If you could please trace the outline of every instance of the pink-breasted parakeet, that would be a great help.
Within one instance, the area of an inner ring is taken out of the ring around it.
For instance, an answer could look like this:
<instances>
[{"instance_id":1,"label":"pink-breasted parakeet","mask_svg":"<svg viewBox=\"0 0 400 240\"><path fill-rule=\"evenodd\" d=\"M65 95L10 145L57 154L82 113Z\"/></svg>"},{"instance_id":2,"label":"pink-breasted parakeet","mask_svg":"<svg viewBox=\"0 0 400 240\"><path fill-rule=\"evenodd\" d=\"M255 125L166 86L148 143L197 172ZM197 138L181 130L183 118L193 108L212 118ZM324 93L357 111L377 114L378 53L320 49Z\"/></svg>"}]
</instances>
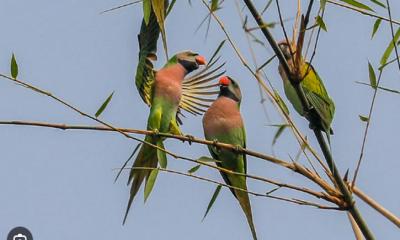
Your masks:
<instances>
[{"instance_id":1,"label":"pink-breasted parakeet","mask_svg":"<svg viewBox=\"0 0 400 240\"><path fill-rule=\"evenodd\" d=\"M223 76L219 80L220 90L218 98L212 104L203 117L203 126L205 137L208 140L231 144L244 148L246 147L246 137L244 124L240 112L240 105L242 97L239 85L231 77ZM208 146L209 151L214 159L218 160L217 166L239 173L246 174L247 170L246 155L226 149L218 148L214 146ZM253 238L257 239L255 227L253 221L252 212L249 197L247 192L232 188L230 188L231 192L238 201L241 207L244 212L251 230ZM224 180L228 185L247 190L246 177L242 175L229 174L221 171L220 172Z\"/></svg>"}]
</instances>

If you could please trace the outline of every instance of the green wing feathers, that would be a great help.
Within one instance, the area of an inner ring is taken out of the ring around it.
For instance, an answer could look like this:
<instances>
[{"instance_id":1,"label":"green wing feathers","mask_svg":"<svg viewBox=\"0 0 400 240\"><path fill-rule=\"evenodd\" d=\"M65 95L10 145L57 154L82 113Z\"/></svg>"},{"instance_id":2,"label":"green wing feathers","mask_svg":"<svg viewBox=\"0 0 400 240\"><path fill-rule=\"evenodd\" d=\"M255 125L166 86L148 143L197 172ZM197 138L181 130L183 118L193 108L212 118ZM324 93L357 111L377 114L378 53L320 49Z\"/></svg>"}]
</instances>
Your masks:
<instances>
[{"instance_id":1,"label":"green wing feathers","mask_svg":"<svg viewBox=\"0 0 400 240\"><path fill-rule=\"evenodd\" d=\"M159 37L160 33L160 29L155 15L153 9L151 9L149 21L147 25L143 19L140 32L138 36L139 48L139 61L136 72L135 81L137 88L141 97L146 104L150 106L152 99L152 90L155 78L155 72L154 67L152 61L157 60L156 51L157 53L157 44Z\"/></svg>"},{"instance_id":2,"label":"green wing feathers","mask_svg":"<svg viewBox=\"0 0 400 240\"><path fill-rule=\"evenodd\" d=\"M327 133L331 132L331 124L334 116L335 110L335 106L333 101L330 97L325 87L323 82L313 67L306 62L302 67L302 72L305 76L301 84L307 99L311 105L316 111L321 120L319 128Z\"/></svg>"}]
</instances>

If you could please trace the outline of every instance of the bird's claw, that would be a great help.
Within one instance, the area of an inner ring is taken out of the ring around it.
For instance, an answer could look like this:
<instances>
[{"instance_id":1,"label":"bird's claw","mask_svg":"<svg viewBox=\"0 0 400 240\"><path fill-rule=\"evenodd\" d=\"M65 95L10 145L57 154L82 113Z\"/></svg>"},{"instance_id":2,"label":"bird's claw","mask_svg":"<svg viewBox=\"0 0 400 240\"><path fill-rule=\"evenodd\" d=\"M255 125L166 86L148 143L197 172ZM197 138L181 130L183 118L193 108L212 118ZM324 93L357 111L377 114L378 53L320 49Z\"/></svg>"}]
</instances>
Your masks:
<instances>
[{"instance_id":1,"label":"bird's claw","mask_svg":"<svg viewBox=\"0 0 400 240\"><path fill-rule=\"evenodd\" d=\"M160 135L159 134L159 130L158 129L154 129L153 131L153 135L156 136Z\"/></svg>"},{"instance_id":2,"label":"bird's claw","mask_svg":"<svg viewBox=\"0 0 400 240\"><path fill-rule=\"evenodd\" d=\"M185 135L186 139L187 137L187 143L188 141L189 145L191 145L194 139L194 136L190 135Z\"/></svg>"},{"instance_id":3,"label":"bird's claw","mask_svg":"<svg viewBox=\"0 0 400 240\"><path fill-rule=\"evenodd\" d=\"M238 153L242 152L243 149L242 146L238 145L236 145L234 150L236 150L234 151Z\"/></svg>"}]
</instances>

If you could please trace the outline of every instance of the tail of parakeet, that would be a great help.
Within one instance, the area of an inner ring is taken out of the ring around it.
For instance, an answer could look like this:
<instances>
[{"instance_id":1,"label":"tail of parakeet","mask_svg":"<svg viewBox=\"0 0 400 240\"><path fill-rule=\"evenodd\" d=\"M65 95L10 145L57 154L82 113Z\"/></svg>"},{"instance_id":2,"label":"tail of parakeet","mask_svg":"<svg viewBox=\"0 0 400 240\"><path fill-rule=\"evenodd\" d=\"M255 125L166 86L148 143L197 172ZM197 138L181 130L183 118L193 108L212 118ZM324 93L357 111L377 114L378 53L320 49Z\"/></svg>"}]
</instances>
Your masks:
<instances>
[{"instance_id":1,"label":"tail of parakeet","mask_svg":"<svg viewBox=\"0 0 400 240\"><path fill-rule=\"evenodd\" d=\"M133 164L129 177L128 181L128 185L131 184L130 195L126 211L123 222L123 224L125 223L131 206L134 199L144 180L148 181L147 180L152 170L153 169L137 169L140 168L156 168L158 163L157 153L157 149L147 144L142 144L142 145ZM161 139L156 140L153 136L146 136L144 141L156 145L161 145L163 144ZM157 140L158 141L161 141L161 143L157 144Z\"/></svg>"},{"instance_id":2,"label":"tail of parakeet","mask_svg":"<svg viewBox=\"0 0 400 240\"><path fill-rule=\"evenodd\" d=\"M240 205L245 214L246 217L250 228L252 233L253 239L256 240L257 240L256 230L254 225L253 220L252 212L249 198L248 193L243 191L238 190L234 190L235 194L235 196L239 202Z\"/></svg>"}]
</instances>

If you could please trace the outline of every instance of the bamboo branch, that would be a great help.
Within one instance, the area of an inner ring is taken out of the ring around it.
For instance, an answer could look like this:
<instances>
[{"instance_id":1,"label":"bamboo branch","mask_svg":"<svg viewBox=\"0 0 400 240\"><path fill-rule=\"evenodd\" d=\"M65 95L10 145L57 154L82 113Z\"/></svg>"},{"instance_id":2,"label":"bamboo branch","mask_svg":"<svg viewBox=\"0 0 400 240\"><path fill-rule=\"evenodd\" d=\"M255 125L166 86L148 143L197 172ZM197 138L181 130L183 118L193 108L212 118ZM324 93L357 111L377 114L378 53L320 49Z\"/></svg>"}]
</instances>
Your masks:
<instances>
[{"instance_id":1,"label":"bamboo branch","mask_svg":"<svg viewBox=\"0 0 400 240\"><path fill-rule=\"evenodd\" d=\"M359 188L354 186L353 189L353 193L366 203L377 211L382 215L393 223L399 228L400 228L400 218L396 216L391 212L378 203L373 199L360 190Z\"/></svg>"},{"instance_id":2,"label":"bamboo branch","mask_svg":"<svg viewBox=\"0 0 400 240\"><path fill-rule=\"evenodd\" d=\"M227 39L234 51L237 55L240 61L243 65L255 78L264 90L272 100L272 102L277 109L279 113L283 116L283 119L285 119L286 123L290 125L296 139L301 148L304 144L310 152L318 161L324 169L328 175L331 180L331 176L329 176L329 171L327 167L323 162L318 154L311 146L308 141L300 131L290 117L285 111L280 104L280 100L276 97L272 90L265 84L257 73L253 71L232 39L226 29L222 21L218 17L210 8L206 1L202 0L203 3L207 8L224 33ZM264 26L259 26L260 28L268 25L262 25Z\"/></svg>"},{"instance_id":3,"label":"bamboo branch","mask_svg":"<svg viewBox=\"0 0 400 240\"><path fill-rule=\"evenodd\" d=\"M341 177L338 171L327 144L320 130L314 129L314 133L318 141L328 166L331 170L333 176L340 190L343 195L344 199L348 205L348 210L351 214L363 233L366 239L375 239L368 227L358 210L358 208L356 207L353 199L351 193ZM286 60L284 56L272 35L267 28L263 27L261 29L266 38L276 54L287 76L288 76L300 99L303 107L306 111L310 112L311 108L305 96L302 88L300 84L293 77L292 73ZM259 26L264 26L264 22L255 7L251 0L244 0L245 3ZM303 29L306 29L306 25L304 25Z\"/></svg>"},{"instance_id":4,"label":"bamboo branch","mask_svg":"<svg viewBox=\"0 0 400 240\"><path fill-rule=\"evenodd\" d=\"M328 3L345 8L355 11L361 14L369 16L375 18L379 19L396 24L396 25L400 25L400 22L395 20L391 20L388 18L371 13L367 11L350 5L335 1L331 0L327 0L327 4Z\"/></svg>"},{"instance_id":5,"label":"bamboo branch","mask_svg":"<svg viewBox=\"0 0 400 240\"><path fill-rule=\"evenodd\" d=\"M286 168L298 173L302 175L315 183L327 192L327 194L322 192L317 192L304 188L278 182L268 179L253 175L239 173L235 172L209 164L178 155L174 153L175 158L184 160L207 166L230 174L243 175L250 178L272 184L278 186L306 193L331 202L336 204L339 206L344 206L344 205L341 199L341 194L339 193L325 181L315 173L309 169L297 163L291 163L278 159L274 157L243 148L239 149L234 145L197 138L190 136L186 136L163 133L158 133L159 136L176 139L186 142L192 143L192 142L205 145L210 145L235 151L268 161ZM0 125L13 125L32 126L52 128L63 130L83 130L106 131L116 132L117 131L109 127L99 126L75 125L60 124L28 121L0 121ZM117 128L118 130L126 133L130 133L146 135L151 135L155 134L153 131L125 128Z\"/></svg>"},{"instance_id":6,"label":"bamboo branch","mask_svg":"<svg viewBox=\"0 0 400 240\"><path fill-rule=\"evenodd\" d=\"M293 203L300 205L305 205L315 207L320 209L337 210L344 210L343 208L337 207L322 205L308 201L303 200L294 198L288 198L284 197L274 196L269 193L265 193L265 194L252 191L244 189L230 185L207 178L195 175L174 170L161 168L141 167L132 167L134 168L132 169L152 170L157 169L162 172L165 172L179 175L188 177L207 182L222 186L226 188L229 188L245 192L253 196L269 198L288 202ZM132 168L124 168L124 170L131 170ZM119 170L121 169L117 169L115 170Z\"/></svg>"}]
</instances>

